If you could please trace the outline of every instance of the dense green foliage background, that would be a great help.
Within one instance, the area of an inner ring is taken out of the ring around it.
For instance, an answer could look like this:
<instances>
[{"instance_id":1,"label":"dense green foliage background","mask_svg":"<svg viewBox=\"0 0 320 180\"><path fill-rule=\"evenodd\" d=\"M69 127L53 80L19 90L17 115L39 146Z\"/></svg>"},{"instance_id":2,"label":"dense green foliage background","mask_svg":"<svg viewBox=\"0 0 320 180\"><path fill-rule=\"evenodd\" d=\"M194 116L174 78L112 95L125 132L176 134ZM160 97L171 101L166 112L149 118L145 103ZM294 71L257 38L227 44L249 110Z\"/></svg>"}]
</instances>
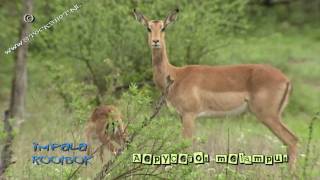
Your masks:
<instances>
[{"instance_id":1,"label":"dense green foliage background","mask_svg":"<svg viewBox=\"0 0 320 180\"><path fill-rule=\"evenodd\" d=\"M302 175L308 136L308 124L314 113L320 111L320 23L320 2L316 0L307 1L301 0L293 0L283 4L278 2L268 6L268 1L250 0L186 0L178 1L164 0L160 1L142 0L119 1L111 0L106 1L92 0L86 2L75 12L65 17L51 28L38 34L29 44L28 65L27 121L16 133L14 150L17 163L9 167L8 176L19 179L65 178L77 167L44 166L38 167L31 164L32 142L37 141L42 143L71 141L76 143L84 140L83 128L93 108L100 103L118 105L125 116L127 121L133 119L131 132L139 122L150 114L154 103L159 95L152 82L151 54L147 44L147 30L135 21L131 13L133 8L137 8L151 19L164 19L170 10L179 7L180 11L177 21L166 30L166 41L170 62L177 66L192 64L208 64L212 65L223 64L258 63L270 64L280 69L291 78L294 86L294 91L284 117L285 122L293 132L297 133L300 140L298 175ZM211 154L226 153L226 145L234 152L261 153L273 154L285 153L285 149L273 134L250 115L231 118L225 122L211 119L204 119L198 123L198 137L203 144L198 148ZM190 142L184 142L180 136L180 121L177 114L167 109L163 109L159 116L140 136L133 146L122 157L121 167L116 168L110 176L117 177L134 166L130 163L130 153L139 151L160 153L180 152ZM12 1L5 0L0 3L0 113L8 108L14 61L14 52L7 55L3 52L18 41L19 25L22 16L22 3L16 0ZM156 172L167 178L174 179L183 175L187 179L200 178L228 178L225 173L227 169L234 178L288 178L281 167L252 166L248 167L224 166L212 163L206 166L179 166L166 170L155 167L142 167L141 172ZM80 1L46 1L34 1L34 15L36 20L32 25L32 30L38 29ZM316 150L319 146L320 129L318 121L314 126L311 156L312 164L307 167L310 178L320 177L320 173L315 170L320 168L319 154ZM96 159L92 165L82 169L76 177L84 176L92 177L102 165ZM230 148L225 137L229 129L231 129ZM0 141L6 135L0 132Z\"/></svg>"}]
</instances>

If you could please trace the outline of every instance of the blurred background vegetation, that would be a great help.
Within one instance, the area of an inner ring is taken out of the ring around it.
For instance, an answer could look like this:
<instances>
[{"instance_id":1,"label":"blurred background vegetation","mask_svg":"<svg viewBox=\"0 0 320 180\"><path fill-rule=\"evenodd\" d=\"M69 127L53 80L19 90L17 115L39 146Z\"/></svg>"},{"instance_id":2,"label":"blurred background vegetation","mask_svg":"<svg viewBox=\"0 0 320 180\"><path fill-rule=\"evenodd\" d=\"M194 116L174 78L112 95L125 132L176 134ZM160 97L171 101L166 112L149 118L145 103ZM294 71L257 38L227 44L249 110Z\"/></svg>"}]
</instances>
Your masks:
<instances>
[{"instance_id":1,"label":"blurred background vegetation","mask_svg":"<svg viewBox=\"0 0 320 180\"><path fill-rule=\"evenodd\" d=\"M37 167L31 164L32 142L37 141L42 143L71 141L79 142L84 140L83 132L84 122L88 119L93 108L99 104L117 104L129 120L136 113L135 120L150 115L153 103L159 95L152 82L151 53L147 45L147 30L135 21L131 13L133 8L137 8L151 19L164 19L170 10L179 7L180 11L177 21L166 30L167 48L170 62L177 66L192 64L236 64L255 63L270 64L280 69L289 76L293 83L294 90L284 117L285 122L293 132L297 133L300 140L298 174L301 175L303 170L308 136L308 125L314 113L320 110L320 0L185 0L178 1L164 0L128 0L91 0L84 3L78 11L67 16L49 29L41 32L30 41L28 56L28 85L26 111L26 121L16 133L14 145L14 158L18 161L10 167L7 176L18 179L66 178L76 167L54 166ZM225 121L209 119L204 119L198 122L198 136L204 142L200 149L211 154L226 153L227 133L230 128L230 151L236 152L276 154L274 153L286 153L282 143L252 116L246 115ZM3 52L19 41L18 37L20 21L23 16L22 3L17 0L1 0L0 5L0 110L1 114L9 106L11 83L14 65L14 52L8 55ZM173 168L163 174L165 178L177 178L183 175L188 179L199 177L206 179L212 177L225 179L232 175L236 178L282 178L286 176L282 167L252 166L248 167L224 166L211 163L207 166L193 166ZM139 141L154 143L167 142L156 152L174 152L184 145L180 135L180 120L176 114L165 109L158 118L144 134ZM36 19L32 24L33 32L80 1L56 1L33 1L33 14ZM315 178L320 176L316 169L320 168L319 153L315 150L320 148L320 122L314 127L310 158L312 162L307 166L309 178ZM83 176L92 177L102 165L98 161L77 173L77 177ZM129 155L124 166L115 171L114 178L132 166ZM145 152L147 148L133 146L132 152L139 150ZM1 131L0 140L6 135ZM147 107L140 108L142 101ZM154 172L164 172L161 168ZM150 169L141 169L144 173ZM131 89L129 84L135 84ZM156 136L154 132L163 136ZM230 173L226 175L226 168Z\"/></svg>"}]
</instances>

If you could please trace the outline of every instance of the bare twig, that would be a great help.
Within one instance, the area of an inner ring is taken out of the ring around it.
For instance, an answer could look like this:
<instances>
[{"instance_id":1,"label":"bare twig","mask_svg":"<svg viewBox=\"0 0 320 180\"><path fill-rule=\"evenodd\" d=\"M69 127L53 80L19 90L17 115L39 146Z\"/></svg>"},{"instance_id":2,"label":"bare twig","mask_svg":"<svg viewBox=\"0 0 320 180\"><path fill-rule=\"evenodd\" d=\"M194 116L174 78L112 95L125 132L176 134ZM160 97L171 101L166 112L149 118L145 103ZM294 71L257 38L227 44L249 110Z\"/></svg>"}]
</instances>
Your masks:
<instances>
[{"instance_id":1,"label":"bare twig","mask_svg":"<svg viewBox=\"0 0 320 180\"><path fill-rule=\"evenodd\" d=\"M228 41L224 43L213 48L209 48L209 49L206 48L202 51L201 52L198 56L198 59L200 59L205 56L209 54L218 50L219 49L226 47L230 45L230 41Z\"/></svg>"}]
</instances>

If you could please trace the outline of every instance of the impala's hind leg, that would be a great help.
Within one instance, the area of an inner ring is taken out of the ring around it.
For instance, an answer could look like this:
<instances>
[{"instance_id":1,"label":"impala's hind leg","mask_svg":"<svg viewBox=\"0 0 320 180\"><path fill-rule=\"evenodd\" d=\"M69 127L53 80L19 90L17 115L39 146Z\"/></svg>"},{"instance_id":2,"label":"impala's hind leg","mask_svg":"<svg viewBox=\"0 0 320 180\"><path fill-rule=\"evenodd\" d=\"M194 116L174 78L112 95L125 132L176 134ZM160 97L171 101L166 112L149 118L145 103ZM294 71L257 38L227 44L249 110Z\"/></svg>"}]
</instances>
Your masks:
<instances>
[{"instance_id":1,"label":"impala's hind leg","mask_svg":"<svg viewBox=\"0 0 320 180\"><path fill-rule=\"evenodd\" d=\"M106 135L102 130L99 134L99 138L103 145L107 146L108 149L115 155L117 152L117 150L114 146L111 141L110 136Z\"/></svg>"},{"instance_id":2,"label":"impala's hind leg","mask_svg":"<svg viewBox=\"0 0 320 180\"><path fill-rule=\"evenodd\" d=\"M93 124L91 123L90 123L86 126L85 133L87 143L88 147L87 145L87 155L91 155L93 153L92 151L93 139L95 135L95 128Z\"/></svg>"},{"instance_id":3,"label":"impala's hind leg","mask_svg":"<svg viewBox=\"0 0 320 180\"><path fill-rule=\"evenodd\" d=\"M273 117L265 117L261 118L262 122L287 146L287 150L289 157L289 165L291 170L294 170L295 168L295 164L297 156L297 148L298 138L282 123L280 117L275 116Z\"/></svg>"},{"instance_id":4,"label":"impala's hind leg","mask_svg":"<svg viewBox=\"0 0 320 180\"><path fill-rule=\"evenodd\" d=\"M104 160L103 155L104 157L104 145L102 144L99 148L99 153L100 161L103 162Z\"/></svg>"},{"instance_id":5,"label":"impala's hind leg","mask_svg":"<svg viewBox=\"0 0 320 180\"><path fill-rule=\"evenodd\" d=\"M285 86L279 85L278 88L273 88L273 91L265 91L261 90L253 95L249 103L250 110L256 115L256 117L272 131L287 147L287 151L289 156L289 167L293 172L295 168L295 164L297 156L297 147L298 139L281 121L281 114L287 103L291 84L287 83Z\"/></svg>"}]
</instances>

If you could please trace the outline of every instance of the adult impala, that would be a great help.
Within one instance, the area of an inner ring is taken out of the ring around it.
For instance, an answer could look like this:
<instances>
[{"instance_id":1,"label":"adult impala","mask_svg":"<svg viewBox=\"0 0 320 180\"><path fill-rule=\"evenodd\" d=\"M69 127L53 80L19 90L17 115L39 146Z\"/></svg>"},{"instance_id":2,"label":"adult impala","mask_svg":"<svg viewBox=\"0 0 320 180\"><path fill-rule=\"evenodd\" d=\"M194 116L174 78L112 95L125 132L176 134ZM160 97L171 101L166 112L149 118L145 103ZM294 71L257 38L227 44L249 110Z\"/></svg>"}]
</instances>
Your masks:
<instances>
[{"instance_id":1,"label":"adult impala","mask_svg":"<svg viewBox=\"0 0 320 180\"><path fill-rule=\"evenodd\" d=\"M277 69L268 65L252 64L216 66L198 65L190 65L182 67L176 67L170 64L166 51L165 40L165 31L169 24L175 21L180 10L176 9L167 16L164 21L160 20L149 20L141 13L136 10L133 13L136 19L148 29L148 43L152 51L153 79L157 87L163 92L167 83L167 76L173 80L173 84L169 88L167 100L176 110L181 115L183 126L183 133L184 137L191 138L194 133L195 119L201 116L220 116L238 114L243 112L248 109L264 124L288 147L289 161L290 167L293 168L296 160L298 138L281 122L281 115L288 101L291 90L291 84L287 77Z\"/></svg>"}]
</instances>

